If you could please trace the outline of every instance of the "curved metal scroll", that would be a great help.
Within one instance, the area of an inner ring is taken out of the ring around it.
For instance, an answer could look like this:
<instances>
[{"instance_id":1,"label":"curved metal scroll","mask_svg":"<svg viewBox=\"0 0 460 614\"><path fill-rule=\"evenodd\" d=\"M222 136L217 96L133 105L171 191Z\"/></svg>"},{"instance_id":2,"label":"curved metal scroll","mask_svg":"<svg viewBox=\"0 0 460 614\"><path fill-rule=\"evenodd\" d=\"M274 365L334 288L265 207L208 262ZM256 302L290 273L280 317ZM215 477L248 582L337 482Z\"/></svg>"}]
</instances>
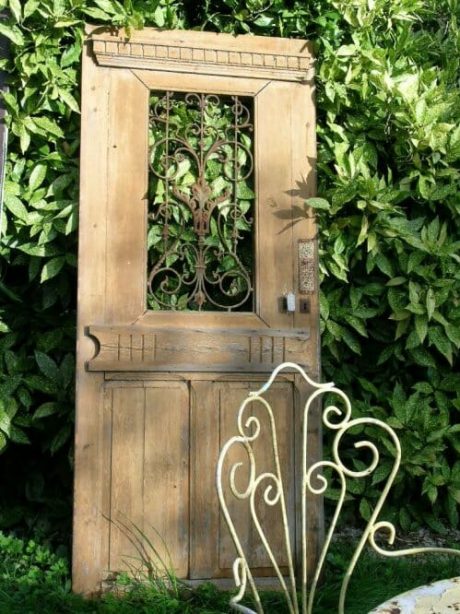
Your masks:
<instances>
[{"instance_id":1,"label":"curved metal scroll","mask_svg":"<svg viewBox=\"0 0 460 614\"><path fill-rule=\"evenodd\" d=\"M394 543L396 532L394 525L388 522L378 520L381 510L398 471L401 459L401 448L398 438L393 429L380 420L371 417L353 419L351 415L351 404L346 394L336 387L333 382L320 384L311 380L301 367L293 363L284 363L275 369L267 383L258 391L250 393L240 407L237 422L239 434L231 438L222 448L217 465L217 489L221 508L238 554L233 569L235 582L240 591L229 602L234 609L247 614L254 611L240 604L245 594L248 584L255 602L257 614L264 614L258 591L247 560L244 546L239 537L229 511L223 486L223 469L225 460L231 448L241 446L246 450L249 463L249 477L246 490L242 491L236 487L235 476L242 463L234 463L230 470L229 485L231 494L238 499L249 501L250 513L262 543L268 555L286 598L290 614L312 614L317 586L345 499L348 478L357 479L371 475L379 465L380 457L377 446L365 438L354 443L355 449L366 449L370 454L370 461L365 469L358 470L348 467L341 458L340 450L343 438L353 427L374 426L383 430L390 438L395 450L393 466L376 505L355 549L343 579L338 601L338 614L344 614L347 590L353 572L366 543L383 556L394 557L421 554L431 552L460 555L460 551L448 548L416 548L387 551L376 543L376 534L383 531L387 532L386 540L390 546ZM312 389L303 411L302 457L301 480L302 501L301 518L302 546L302 562L301 587L297 587L294 570L294 560L290 545L288 519L279 461L279 454L274 416L270 405L261 395L268 391L279 372L286 369L300 373ZM332 470L339 478L340 494L312 580L307 577L308 544L306 520L307 514L307 494L322 495L330 485L324 473L325 469ZM332 460L321 460L307 468L308 434L308 420L314 404L325 393L333 395L341 401L342 408L333 404L325 406L322 411L322 420L325 427L335 432L332 447ZM281 518L286 553L288 558L288 578L284 577L258 519L255 503L259 487L263 483L267 484L261 494L266 505L280 504ZM261 403L268 415L275 471L258 474L253 444L261 434L261 420L253 416L245 417L250 403ZM297 588L301 588L302 604L298 603Z\"/></svg>"},{"instance_id":2,"label":"curved metal scroll","mask_svg":"<svg viewBox=\"0 0 460 614\"><path fill-rule=\"evenodd\" d=\"M225 97L209 94L191 92L184 95L168 91L159 97L153 97L150 113L150 168L154 181L155 192L149 216L154 233L149 241L149 255L148 288L150 296L158 309L209 309L230 311L240 308L252 311L252 254L247 254L251 237L251 201L254 196L250 187L254 169L251 134L254 128L249 102L237 96Z\"/></svg>"}]
</instances>

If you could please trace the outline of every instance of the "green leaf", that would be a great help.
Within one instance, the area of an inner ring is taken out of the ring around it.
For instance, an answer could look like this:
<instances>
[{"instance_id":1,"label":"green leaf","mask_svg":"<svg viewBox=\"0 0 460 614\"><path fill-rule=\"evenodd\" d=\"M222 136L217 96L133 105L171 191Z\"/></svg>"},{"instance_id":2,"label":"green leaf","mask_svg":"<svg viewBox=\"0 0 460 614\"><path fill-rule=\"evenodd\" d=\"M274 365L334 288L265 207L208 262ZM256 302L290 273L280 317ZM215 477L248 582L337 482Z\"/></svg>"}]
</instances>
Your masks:
<instances>
[{"instance_id":1,"label":"green leaf","mask_svg":"<svg viewBox=\"0 0 460 614\"><path fill-rule=\"evenodd\" d=\"M42 283L56 276L60 271L64 265L66 261L65 256L57 256L46 262L43 267L41 273L40 282Z\"/></svg>"},{"instance_id":2,"label":"green leaf","mask_svg":"<svg viewBox=\"0 0 460 614\"><path fill-rule=\"evenodd\" d=\"M392 468L392 463L385 462L376 468L372 475L372 485L377 484L385 480L389 475Z\"/></svg>"},{"instance_id":3,"label":"green leaf","mask_svg":"<svg viewBox=\"0 0 460 614\"><path fill-rule=\"evenodd\" d=\"M61 57L60 64L62 68L66 68L71 65L75 63L79 62L81 55L81 44L77 42L66 49L63 53Z\"/></svg>"},{"instance_id":4,"label":"green leaf","mask_svg":"<svg viewBox=\"0 0 460 614\"><path fill-rule=\"evenodd\" d=\"M165 10L162 6L158 6L155 11L154 15L154 19L157 26L161 28L163 28L164 27L166 22L165 17Z\"/></svg>"},{"instance_id":5,"label":"green leaf","mask_svg":"<svg viewBox=\"0 0 460 614\"><path fill-rule=\"evenodd\" d=\"M118 11L123 10L121 6L117 3L113 2L113 0L94 0L94 2L98 7L104 11L109 14L116 15Z\"/></svg>"},{"instance_id":6,"label":"green leaf","mask_svg":"<svg viewBox=\"0 0 460 614\"><path fill-rule=\"evenodd\" d=\"M10 435L11 441L12 441L19 444L30 444L30 440L28 436L24 430L14 425L12 425Z\"/></svg>"},{"instance_id":7,"label":"green leaf","mask_svg":"<svg viewBox=\"0 0 460 614\"><path fill-rule=\"evenodd\" d=\"M27 210L19 198L11 194L6 193L4 197L4 202L8 210L16 217L23 221L27 221L28 215Z\"/></svg>"},{"instance_id":8,"label":"green leaf","mask_svg":"<svg viewBox=\"0 0 460 614\"><path fill-rule=\"evenodd\" d=\"M377 254L375 261L379 269L386 275L391 278L393 278L394 274L393 270L393 266L391 262L387 257L382 254Z\"/></svg>"},{"instance_id":9,"label":"green leaf","mask_svg":"<svg viewBox=\"0 0 460 614\"><path fill-rule=\"evenodd\" d=\"M436 363L429 351L422 347L409 350L409 354L415 362L417 364L426 367L431 367L436 368Z\"/></svg>"},{"instance_id":10,"label":"green leaf","mask_svg":"<svg viewBox=\"0 0 460 614\"><path fill-rule=\"evenodd\" d=\"M433 391L433 387L427 382L418 382L412 387L419 392L426 394L431 394Z\"/></svg>"},{"instance_id":11,"label":"green leaf","mask_svg":"<svg viewBox=\"0 0 460 614\"><path fill-rule=\"evenodd\" d=\"M62 130L55 121L45 116L40 117L33 117L32 119L33 123L45 136L49 133L59 138L63 138L64 134Z\"/></svg>"},{"instance_id":12,"label":"green leaf","mask_svg":"<svg viewBox=\"0 0 460 614\"><path fill-rule=\"evenodd\" d=\"M361 346L359 341L353 333L344 327L343 329L342 337L348 347L355 353L361 355Z\"/></svg>"},{"instance_id":13,"label":"green leaf","mask_svg":"<svg viewBox=\"0 0 460 614\"><path fill-rule=\"evenodd\" d=\"M436 348L448 361L451 366L453 362L452 345L440 327L430 327L428 333L428 337L430 341Z\"/></svg>"},{"instance_id":14,"label":"green leaf","mask_svg":"<svg viewBox=\"0 0 460 614\"><path fill-rule=\"evenodd\" d=\"M315 209L324 210L330 210L331 206L329 202L326 199L317 197L312 197L305 200L306 204L310 207Z\"/></svg>"},{"instance_id":15,"label":"green leaf","mask_svg":"<svg viewBox=\"0 0 460 614\"><path fill-rule=\"evenodd\" d=\"M408 532L410 530L411 526L411 518L406 508L402 507L399 512L399 520L401 527L403 531Z\"/></svg>"},{"instance_id":16,"label":"green leaf","mask_svg":"<svg viewBox=\"0 0 460 614\"><path fill-rule=\"evenodd\" d=\"M394 389L392 397L392 404L395 416L405 425L407 418L406 405L407 407L407 398L405 393L400 383L397 383Z\"/></svg>"},{"instance_id":17,"label":"green leaf","mask_svg":"<svg viewBox=\"0 0 460 614\"><path fill-rule=\"evenodd\" d=\"M343 45L336 50L336 55L340 57L347 57L352 56L356 54L357 50L355 45Z\"/></svg>"},{"instance_id":18,"label":"green leaf","mask_svg":"<svg viewBox=\"0 0 460 614\"><path fill-rule=\"evenodd\" d=\"M80 108L78 103L71 93L68 91L64 89L59 89L59 96L68 107L73 111L77 113L80 113Z\"/></svg>"},{"instance_id":19,"label":"green leaf","mask_svg":"<svg viewBox=\"0 0 460 614\"><path fill-rule=\"evenodd\" d=\"M42 418L47 417L56 413L59 409L59 404L55 402L47 402L42 404L41 404L35 412L33 416L34 420Z\"/></svg>"},{"instance_id":20,"label":"green leaf","mask_svg":"<svg viewBox=\"0 0 460 614\"><path fill-rule=\"evenodd\" d=\"M96 20L101 20L104 22L110 22L111 20L111 15L104 11L98 8L93 8L89 7L91 8L84 8L83 7L82 12Z\"/></svg>"},{"instance_id":21,"label":"green leaf","mask_svg":"<svg viewBox=\"0 0 460 614\"><path fill-rule=\"evenodd\" d=\"M458 527L459 520L459 516L457 503L454 497L449 494L448 493L446 501L446 509L450 525L454 528Z\"/></svg>"},{"instance_id":22,"label":"green leaf","mask_svg":"<svg viewBox=\"0 0 460 614\"><path fill-rule=\"evenodd\" d=\"M371 506L367 500L368 499L362 498L360 502L359 509L360 514L362 518L366 521L370 519L372 512Z\"/></svg>"},{"instance_id":23,"label":"green leaf","mask_svg":"<svg viewBox=\"0 0 460 614\"><path fill-rule=\"evenodd\" d=\"M449 339L457 348L458 349L460 349L460 326L456 326L451 324L447 324L447 326L445 326L445 330L446 334Z\"/></svg>"},{"instance_id":24,"label":"green leaf","mask_svg":"<svg viewBox=\"0 0 460 614\"><path fill-rule=\"evenodd\" d=\"M368 236L369 224L369 222L367 216L362 217L360 233L359 234L356 242L356 246L358 246L365 242Z\"/></svg>"},{"instance_id":25,"label":"green leaf","mask_svg":"<svg viewBox=\"0 0 460 614\"><path fill-rule=\"evenodd\" d=\"M39 6L40 2L40 0L27 0L24 7L24 17L25 19L30 16L36 11Z\"/></svg>"},{"instance_id":26,"label":"green leaf","mask_svg":"<svg viewBox=\"0 0 460 614\"><path fill-rule=\"evenodd\" d=\"M452 373L443 378L439 386L440 389L445 391L452 392L460 392L460 379L457 374ZM460 470L460 464L459 467Z\"/></svg>"},{"instance_id":27,"label":"green leaf","mask_svg":"<svg viewBox=\"0 0 460 614\"><path fill-rule=\"evenodd\" d=\"M51 441L50 450L51 454L53 454L63 447L69 440L72 433L71 425L67 425L61 429Z\"/></svg>"},{"instance_id":28,"label":"green leaf","mask_svg":"<svg viewBox=\"0 0 460 614\"><path fill-rule=\"evenodd\" d=\"M246 200L255 198L255 193L249 187L245 182L238 182L237 186L236 187L236 194L237 198Z\"/></svg>"},{"instance_id":29,"label":"green leaf","mask_svg":"<svg viewBox=\"0 0 460 614\"><path fill-rule=\"evenodd\" d=\"M30 145L31 139L30 133L29 132L26 128L24 124L25 123L21 123L19 130L21 152L23 153L27 151Z\"/></svg>"},{"instance_id":30,"label":"green leaf","mask_svg":"<svg viewBox=\"0 0 460 614\"><path fill-rule=\"evenodd\" d=\"M8 26L0 21L0 35L4 36L14 43L15 45L19 46L23 46L25 41L22 33L20 29L16 26Z\"/></svg>"},{"instance_id":31,"label":"green leaf","mask_svg":"<svg viewBox=\"0 0 460 614\"><path fill-rule=\"evenodd\" d=\"M60 253L60 249L56 247L48 245L39 245L31 243L25 243L23 244L18 244L17 249L29 255L34 256L41 257L48 256L52 256L58 253Z\"/></svg>"},{"instance_id":32,"label":"green leaf","mask_svg":"<svg viewBox=\"0 0 460 614\"><path fill-rule=\"evenodd\" d=\"M329 304L327 298L324 293L320 291L320 298L319 296L320 308L321 316L324 320L328 320L330 311Z\"/></svg>"},{"instance_id":33,"label":"green leaf","mask_svg":"<svg viewBox=\"0 0 460 614\"><path fill-rule=\"evenodd\" d=\"M398 79L397 88L399 92L406 101L410 102L414 100L418 93L419 85L419 75L415 74L410 74L406 75L403 75Z\"/></svg>"},{"instance_id":34,"label":"green leaf","mask_svg":"<svg viewBox=\"0 0 460 614\"><path fill-rule=\"evenodd\" d=\"M22 19L22 15L21 4L19 0L8 0L9 7L11 12L14 17L15 21L19 23Z\"/></svg>"},{"instance_id":35,"label":"green leaf","mask_svg":"<svg viewBox=\"0 0 460 614\"><path fill-rule=\"evenodd\" d=\"M360 335L364 337L368 337L368 335L364 321L354 316L348 315L345 316L345 321L357 331Z\"/></svg>"},{"instance_id":36,"label":"green leaf","mask_svg":"<svg viewBox=\"0 0 460 614\"><path fill-rule=\"evenodd\" d=\"M426 299L426 305L428 317L428 320L431 320L432 317L436 306L436 301L435 294L432 288L429 288L427 292Z\"/></svg>"},{"instance_id":37,"label":"green leaf","mask_svg":"<svg viewBox=\"0 0 460 614\"><path fill-rule=\"evenodd\" d=\"M415 315L415 329L418 337L421 343L423 343L426 337L428 330L428 321L426 317L419 315Z\"/></svg>"},{"instance_id":38,"label":"green leaf","mask_svg":"<svg viewBox=\"0 0 460 614\"><path fill-rule=\"evenodd\" d=\"M390 279L386 284L388 286L398 286L403 284L408 280L404 277L400 276Z\"/></svg>"},{"instance_id":39,"label":"green leaf","mask_svg":"<svg viewBox=\"0 0 460 614\"><path fill-rule=\"evenodd\" d=\"M40 370L44 375L55 383L58 383L60 378L60 373L58 368L54 360L44 353L39 351L35 351L35 355L36 361Z\"/></svg>"},{"instance_id":40,"label":"green leaf","mask_svg":"<svg viewBox=\"0 0 460 614\"><path fill-rule=\"evenodd\" d=\"M326 325L327 329L332 335L335 339L341 339L343 334L343 327L331 320L327 320Z\"/></svg>"},{"instance_id":41,"label":"green leaf","mask_svg":"<svg viewBox=\"0 0 460 614\"><path fill-rule=\"evenodd\" d=\"M43 164L37 164L33 169L30 175L29 180L29 189L34 192L43 182L46 176L47 170L47 166Z\"/></svg>"},{"instance_id":42,"label":"green leaf","mask_svg":"<svg viewBox=\"0 0 460 614\"><path fill-rule=\"evenodd\" d=\"M2 431L5 435L9 436L10 435L11 425L11 419L9 415L3 410L1 406L0 407L0 431Z\"/></svg>"}]
</instances>

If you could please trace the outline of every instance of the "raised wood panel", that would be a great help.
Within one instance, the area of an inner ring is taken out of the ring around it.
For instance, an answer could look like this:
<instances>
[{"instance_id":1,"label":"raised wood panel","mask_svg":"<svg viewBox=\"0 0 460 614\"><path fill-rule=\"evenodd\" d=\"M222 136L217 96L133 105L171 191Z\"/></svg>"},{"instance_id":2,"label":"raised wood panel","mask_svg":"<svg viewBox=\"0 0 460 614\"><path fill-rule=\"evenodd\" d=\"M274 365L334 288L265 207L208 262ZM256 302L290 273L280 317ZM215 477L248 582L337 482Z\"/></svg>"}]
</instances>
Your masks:
<instances>
[{"instance_id":1,"label":"raised wood panel","mask_svg":"<svg viewBox=\"0 0 460 614\"><path fill-rule=\"evenodd\" d=\"M190 579L220 578L230 576L236 551L220 512L215 491L215 470L209 472L206 467L216 467L221 446L231 437L237 434L237 415L240 404L251 390L256 390L260 385L258 381L236 382L217 382L197 381L192 383L191 412L191 546ZM288 491L287 502L292 533L292 546L294 549L294 506L295 494L294 479L295 424L294 389L292 380L274 384L267 396L274 409L283 476ZM267 557L255 528L249 521L249 502L233 501L229 498L231 512L235 518L242 540L249 554L249 559L257 574L263 576L272 574ZM282 564L286 564L279 511L279 506L269 507L260 502L258 509L262 525L267 532L270 542L279 555ZM272 457L267 418L261 404L249 408L249 414L260 418L263 432L255 450L258 472L274 469L274 463ZM238 470L237 483L243 490L247 475L248 462L246 452L235 448L225 469L229 470L230 462L241 461L244 466Z\"/></svg>"},{"instance_id":2,"label":"raised wood panel","mask_svg":"<svg viewBox=\"0 0 460 614\"><path fill-rule=\"evenodd\" d=\"M294 411L293 385L289 383L275 384L265 396L266 400L271 404L275 418L281 469L285 490L288 494L286 501L291 531L291 548L294 548L295 519L294 506ZM250 520L249 501L239 501L229 496L229 510L241 539L247 550L250 567L259 570L260 575L264 575L263 568L267 568L267 573L273 574L268 556L254 525ZM272 548L277 554L277 560L281 566L286 566L288 561L285 549L280 505L270 506L263 501L263 493L270 481L261 482L256 510L262 527ZM225 384L220 387L219 415L220 431L220 446L233 435L237 435L236 420L239 405L247 395L249 391L248 387L235 384ZM273 447L269 422L265 407L258 403L251 403L247 416L256 416L261 421L261 434L253 446L258 476L265 471L274 472ZM235 556L235 549L222 516L220 514L219 539L219 569L231 571ZM244 490L248 477L248 461L246 452L240 447L234 449L224 467L224 474L234 462L242 462L236 481L237 488Z\"/></svg>"},{"instance_id":3,"label":"raised wood panel","mask_svg":"<svg viewBox=\"0 0 460 614\"><path fill-rule=\"evenodd\" d=\"M215 577L217 573L219 520L216 505L215 484L215 471L207 468L215 468L219 452L219 419L218 415L219 399L219 385L211 381L193 381L191 385L191 430L190 453L190 504L191 508L190 525L190 579L207 579Z\"/></svg>"},{"instance_id":4,"label":"raised wood panel","mask_svg":"<svg viewBox=\"0 0 460 614\"><path fill-rule=\"evenodd\" d=\"M110 504L108 513L109 570L116 572L125 569L142 569L142 559L146 557L161 570L174 570L178 577L188 577L189 475L189 396L187 384L178 382L166 384L154 381L149 387L133 382L118 382L116 387L110 387L107 392L106 422L111 433L109 458L111 463L106 469L107 481L104 487L109 494Z\"/></svg>"},{"instance_id":5,"label":"raised wood panel","mask_svg":"<svg viewBox=\"0 0 460 614\"><path fill-rule=\"evenodd\" d=\"M308 335L305 331L262 329L262 331L244 330L176 329L139 329L135 327L102 327L90 326L89 333L97 340L98 350L96 355L88 364L88 369L92 371L156 370L223 371L231 372L240 371L251 371L268 372L283 361L290 361L305 365L305 358L307 353Z\"/></svg>"},{"instance_id":6,"label":"raised wood panel","mask_svg":"<svg viewBox=\"0 0 460 614\"><path fill-rule=\"evenodd\" d=\"M111 499L110 508L110 570L127 570L132 566L142 568L141 554L136 546L136 527L142 531L144 530L143 480L144 466L144 425L145 397L143 388L135 387L131 388L120 388L112 390L112 436L110 482Z\"/></svg>"},{"instance_id":7,"label":"raised wood panel","mask_svg":"<svg viewBox=\"0 0 460 614\"><path fill-rule=\"evenodd\" d=\"M162 385L146 388L145 436L144 440L145 452L144 479L143 485L144 499L144 529L158 552L159 557L168 570L172 569L179 578L188 578L189 562L189 391L186 383L171 385Z\"/></svg>"},{"instance_id":8,"label":"raised wood panel","mask_svg":"<svg viewBox=\"0 0 460 614\"><path fill-rule=\"evenodd\" d=\"M94 53L100 66L138 68L159 71L174 71L182 73L198 73L212 75L225 75L233 77L248 77L305 82L311 78L312 59L310 46L304 41L292 39L238 36L194 31L170 31L150 30L148 38L141 32L132 32L129 38L123 31L117 33L112 30L101 33L98 29L92 35Z\"/></svg>"}]
</instances>

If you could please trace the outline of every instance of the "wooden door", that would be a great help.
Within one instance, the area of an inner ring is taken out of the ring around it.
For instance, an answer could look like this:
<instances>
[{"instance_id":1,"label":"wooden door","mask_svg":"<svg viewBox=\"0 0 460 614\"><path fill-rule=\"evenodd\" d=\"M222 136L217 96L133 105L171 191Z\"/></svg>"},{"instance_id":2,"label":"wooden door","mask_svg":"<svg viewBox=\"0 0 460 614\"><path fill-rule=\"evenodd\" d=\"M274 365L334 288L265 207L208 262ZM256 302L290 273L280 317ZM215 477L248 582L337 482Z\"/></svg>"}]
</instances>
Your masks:
<instances>
[{"instance_id":1,"label":"wooden door","mask_svg":"<svg viewBox=\"0 0 460 614\"><path fill-rule=\"evenodd\" d=\"M180 577L195 580L229 578L234 551L220 518L214 484L216 462L221 443L236 431L235 414L247 391L258 388L277 364L289 360L307 367L313 377L318 378L318 306L314 220L305 214L304 199L313 195L315 150L312 63L309 45L304 41L192 32L140 31L130 37L90 27L83 60L83 70L76 425L73 583L75 591L89 593L100 590L105 580L121 570L140 567L146 536L152 543L160 560ZM294 375L286 374L269 393L280 428L282 463L289 488L288 502L294 546L296 542L296 457L300 410L306 391ZM261 577L271 574L254 536L248 533L248 545L253 551L252 563ZM275 545L280 537L274 513L266 512L265 521ZM209 115L215 125L232 126L232 136L213 135ZM311 433L313 458L320 452L318 424ZM250 190L242 191L242 175L250 173ZM271 463L267 449L261 444L261 463ZM312 542L317 541L318 526L312 514ZM292 310L287 310L286 293L295 294ZM237 512L244 527L246 510Z\"/></svg>"}]
</instances>

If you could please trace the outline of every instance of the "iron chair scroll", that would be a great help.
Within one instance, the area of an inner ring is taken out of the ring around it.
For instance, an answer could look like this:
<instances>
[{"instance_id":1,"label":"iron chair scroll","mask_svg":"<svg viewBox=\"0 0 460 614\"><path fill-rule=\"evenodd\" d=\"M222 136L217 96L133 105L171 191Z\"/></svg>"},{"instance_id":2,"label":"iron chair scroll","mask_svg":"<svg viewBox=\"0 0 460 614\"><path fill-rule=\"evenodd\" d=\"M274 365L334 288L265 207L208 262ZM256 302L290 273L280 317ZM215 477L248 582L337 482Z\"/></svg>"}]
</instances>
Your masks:
<instances>
[{"instance_id":1,"label":"iron chair scroll","mask_svg":"<svg viewBox=\"0 0 460 614\"><path fill-rule=\"evenodd\" d=\"M364 439L354 443L356 449L368 449L371 459L366 468L362 470L352 469L344 464L340 455L340 446L343 436L355 427L372 425L384 430L394 447L395 455L393 466L376 505L357 545L344 575L338 600L338 614L344 614L346 594L351 577L365 545L370 544L373 549L383 556L393 557L434 552L460 555L460 551L448 548L416 548L396 550L386 550L376 543L375 537L378 532L386 533L386 541L392 546L396 534L394 525L389 522L379 520L380 512L399 469L401 458L401 445L393 429L380 420L370 417L352 418L350 402L346 394L336 387L333 382L320 384L313 381L299 365L287 362L276 368L265 385L257 391L250 393L240 406L237 418L238 434L225 443L219 455L216 478L218 495L221 509L238 554L233 565L233 573L238 592L230 601L231 609L248 614L256 613L240 603L249 587L255 603L257 614L264 614L256 584L249 565L244 545L239 537L229 509L225 494L223 469L230 450L236 446L242 446L246 451L248 459L248 478L244 492L236 486L236 476L242 462L232 463L228 477L229 492L237 499L248 501L251 518L281 587L291 614L312 614L315 595L319 578L323 569L326 557L345 499L348 479L363 478L372 474L379 465L379 451L374 443ZM262 395L267 392L282 369L300 373L312 390L303 410L301 462L301 562L300 588L297 584L286 505L286 494L283 484L274 414L270 405ZM340 493L311 582L307 577L307 495L323 495L330 485L323 470L331 470L337 474L340 486ZM313 404L326 393L341 400L343 408L333 405L326 405L322 410L322 421L325 427L335 432L332 447L332 460L321 460L307 468L308 424ZM257 508L257 497L259 493L267 507L278 505L288 563L288 574L283 574L258 517ZM258 473L253 444L260 436L262 427L260 418L248 414L247 408L254 403L260 403L266 412L270 431L274 470ZM302 597L300 605L297 593L298 587Z\"/></svg>"}]
</instances>

